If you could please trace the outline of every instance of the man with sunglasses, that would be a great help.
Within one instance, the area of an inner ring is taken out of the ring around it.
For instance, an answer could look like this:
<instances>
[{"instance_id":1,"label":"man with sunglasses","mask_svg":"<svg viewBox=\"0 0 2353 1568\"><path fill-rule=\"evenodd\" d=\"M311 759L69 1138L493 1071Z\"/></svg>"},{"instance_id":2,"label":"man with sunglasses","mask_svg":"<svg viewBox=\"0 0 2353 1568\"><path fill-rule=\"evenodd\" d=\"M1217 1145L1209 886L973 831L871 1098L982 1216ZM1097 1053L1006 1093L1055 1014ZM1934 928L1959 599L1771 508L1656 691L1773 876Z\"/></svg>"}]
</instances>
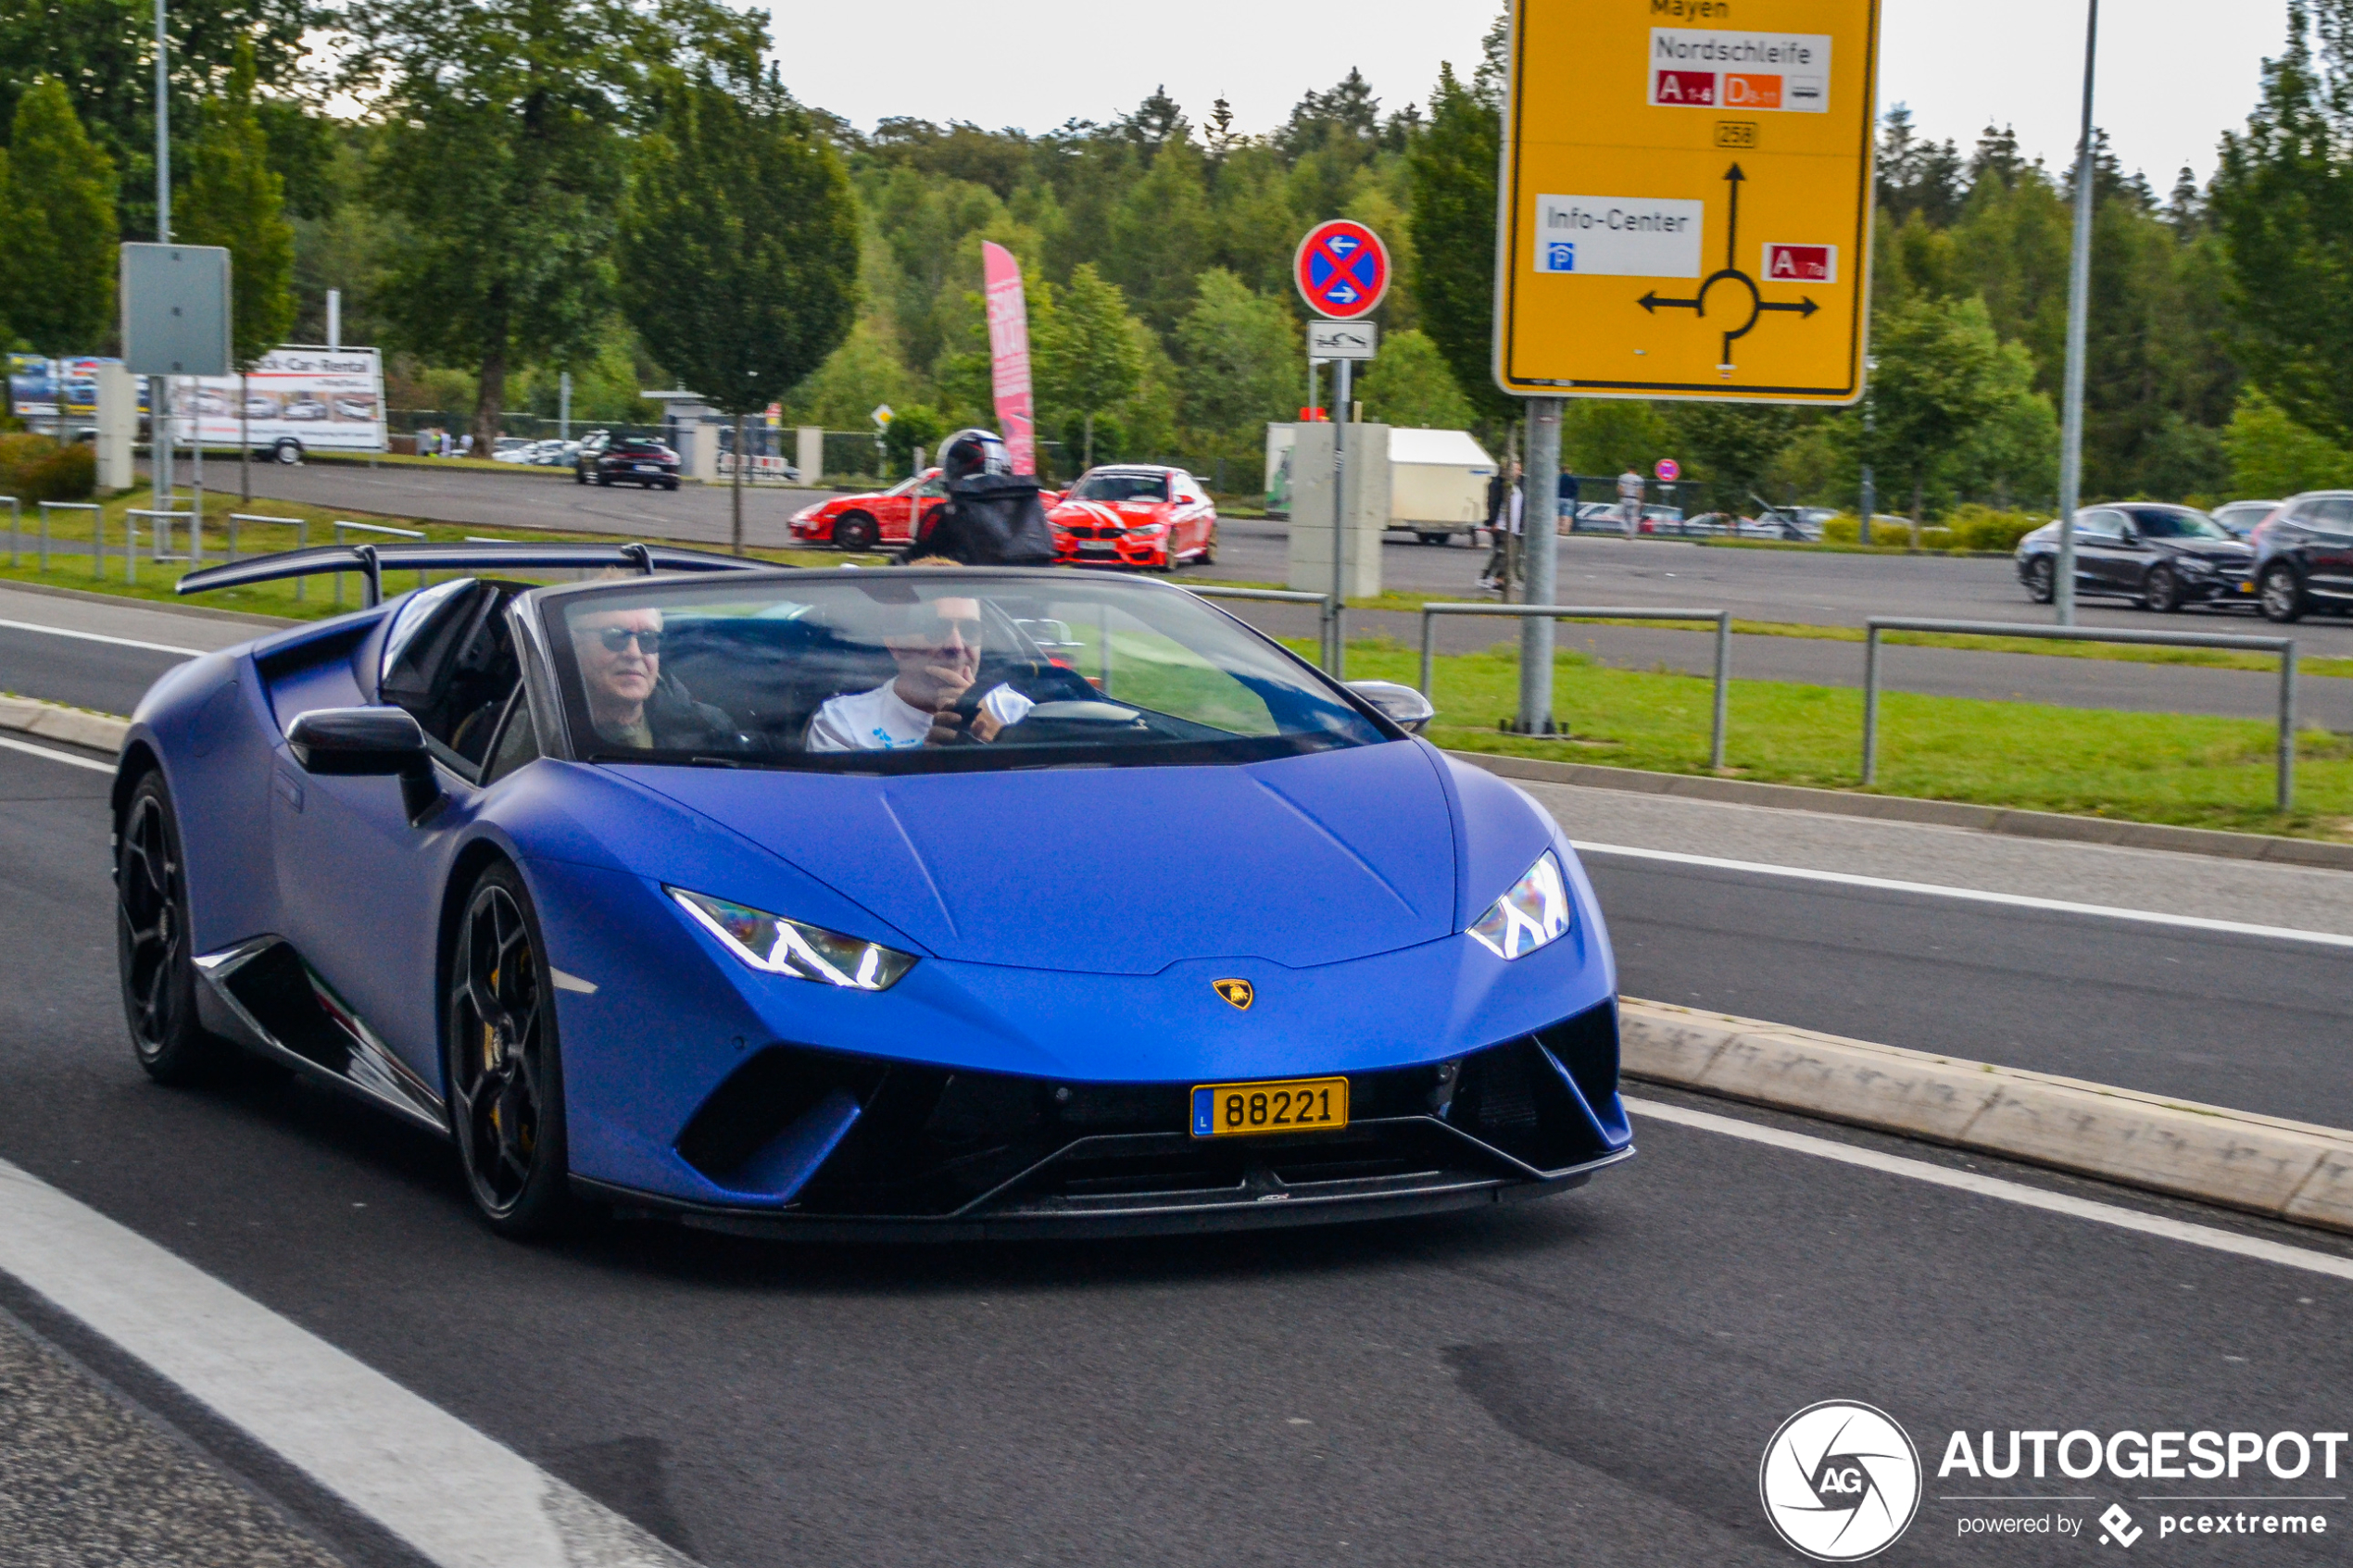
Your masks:
<instances>
[{"instance_id":1,"label":"man with sunglasses","mask_svg":"<svg viewBox=\"0 0 2353 1568\"><path fill-rule=\"evenodd\" d=\"M692 700L675 682L664 682L660 666L663 615L655 608L595 611L576 617L572 625L574 653L592 724L606 743L635 749L686 749L726 746L735 738L735 728L724 710Z\"/></svg>"},{"instance_id":2,"label":"man with sunglasses","mask_svg":"<svg viewBox=\"0 0 2353 1568\"><path fill-rule=\"evenodd\" d=\"M985 630L978 598L950 596L907 607L880 637L899 670L895 679L867 692L837 696L822 705L811 721L805 746L812 751L888 749L972 742L988 743L1026 716L1034 703L1006 684L998 684L972 705L965 700L977 677Z\"/></svg>"}]
</instances>

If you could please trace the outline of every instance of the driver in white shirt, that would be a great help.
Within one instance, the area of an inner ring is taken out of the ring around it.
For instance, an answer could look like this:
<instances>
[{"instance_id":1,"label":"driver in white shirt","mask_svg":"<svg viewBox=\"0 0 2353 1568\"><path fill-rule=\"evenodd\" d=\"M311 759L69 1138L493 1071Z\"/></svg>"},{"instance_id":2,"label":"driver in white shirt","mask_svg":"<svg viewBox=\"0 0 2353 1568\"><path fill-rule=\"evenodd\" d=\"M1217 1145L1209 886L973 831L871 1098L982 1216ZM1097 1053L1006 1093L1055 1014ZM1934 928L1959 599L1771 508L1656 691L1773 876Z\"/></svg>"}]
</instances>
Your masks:
<instances>
[{"instance_id":1,"label":"driver in white shirt","mask_svg":"<svg viewBox=\"0 0 2353 1568\"><path fill-rule=\"evenodd\" d=\"M888 749L952 744L962 737L987 744L1024 717L1035 704L1002 683L985 693L968 723L958 707L976 679L985 633L978 599L965 596L945 596L912 606L902 628L886 633L882 640L899 668L895 679L867 692L837 696L821 706L810 722L806 743L808 751Z\"/></svg>"}]
</instances>

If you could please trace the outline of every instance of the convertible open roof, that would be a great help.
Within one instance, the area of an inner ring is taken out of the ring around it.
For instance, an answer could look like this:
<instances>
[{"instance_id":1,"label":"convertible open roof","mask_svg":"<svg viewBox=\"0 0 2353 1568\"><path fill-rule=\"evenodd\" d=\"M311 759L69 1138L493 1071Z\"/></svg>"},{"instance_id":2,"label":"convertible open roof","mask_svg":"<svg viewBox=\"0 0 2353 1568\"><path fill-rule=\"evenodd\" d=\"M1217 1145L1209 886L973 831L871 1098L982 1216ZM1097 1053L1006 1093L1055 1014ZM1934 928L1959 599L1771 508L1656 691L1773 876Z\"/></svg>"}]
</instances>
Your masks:
<instances>
[{"instance_id":1,"label":"convertible open roof","mask_svg":"<svg viewBox=\"0 0 2353 1568\"><path fill-rule=\"evenodd\" d=\"M645 573L761 570L774 563L647 543L471 542L459 543L359 543L315 546L256 557L189 573L178 582L176 592L186 595L273 580L350 571L361 572L366 580L366 605L381 603L384 573L390 571L585 570L615 568Z\"/></svg>"}]
</instances>

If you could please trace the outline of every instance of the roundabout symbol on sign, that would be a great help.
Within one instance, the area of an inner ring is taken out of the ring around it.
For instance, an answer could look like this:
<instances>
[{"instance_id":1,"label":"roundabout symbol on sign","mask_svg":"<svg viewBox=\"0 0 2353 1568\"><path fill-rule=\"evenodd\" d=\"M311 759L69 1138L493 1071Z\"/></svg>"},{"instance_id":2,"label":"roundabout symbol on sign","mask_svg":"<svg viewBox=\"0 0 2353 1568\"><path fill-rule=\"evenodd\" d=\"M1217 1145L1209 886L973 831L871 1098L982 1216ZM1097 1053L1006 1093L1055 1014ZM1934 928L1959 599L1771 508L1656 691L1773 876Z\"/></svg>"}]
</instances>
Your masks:
<instances>
[{"instance_id":1,"label":"roundabout symbol on sign","mask_svg":"<svg viewBox=\"0 0 2353 1568\"><path fill-rule=\"evenodd\" d=\"M1708 314L1709 293L1725 284L1725 297L1719 306L1741 323L1722 331L1719 358L1722 368L1730 368L1733 344L1754 329L1764 312L1791 312L1808 319L1820 307L1809 295L1795 302L1767 301L1761 296L1756 281L1737 267L1740 192L1746 176L1736 161L1724 175L1730 190L1725 266L1705 278L1695 298L1662 298L1653 290L1635 302L1652 315L1660 307L1688 308L1703 319Z\"/></svg>"},{"instance_id":2,"label":"roundabout symbol on sign","mask_svg":"<svg viewBox=\"0 0 2353 1568\"><path fill-rule=\"evenodd\" d=\"M1369 314L1382 301L1390 279L1390 262L1383 243L1367 227L1350 220L1332 220L1315 226L1302 240L1294 258L1294 276L1301 294L1312 309L1330 320L1355 320Z\"/></svg>"}]
</instances>

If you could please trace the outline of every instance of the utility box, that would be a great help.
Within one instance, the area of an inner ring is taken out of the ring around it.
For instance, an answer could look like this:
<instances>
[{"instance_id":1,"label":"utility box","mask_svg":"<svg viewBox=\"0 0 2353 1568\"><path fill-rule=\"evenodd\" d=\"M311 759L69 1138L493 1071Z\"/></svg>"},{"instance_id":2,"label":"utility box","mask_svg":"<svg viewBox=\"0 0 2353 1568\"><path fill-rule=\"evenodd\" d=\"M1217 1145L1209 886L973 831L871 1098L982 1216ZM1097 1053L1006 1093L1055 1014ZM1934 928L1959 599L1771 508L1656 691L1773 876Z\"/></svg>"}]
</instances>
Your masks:
<instances>
[{"instance_id":1,"label":"utility box","mask_svg":"<svg viewBox=\"0 0 2353 1568\"><path fill-rule=\"evenodd\" d=\"M95 430L94 436L95 484L100 494L132 488L137 483L132 466L132 452L140 418L138 379L120 363L101 363L95 367Z\"/></svg>"},{"instance_id":2,"label":"utility box","mask_svg":"<svg viewBox=\"0 0 2353 1568\"><path fill-rule=\"evenodd\" d=\"M824 463L824 431L822 426L797 426L797 466L801 484L814 486L820 483Z\"/></svg>"},{"instance_id":3,"label":"utility box","mask_svg":"<svg viewBox=\"0 0 2353 1568\"><path fill-rule=\"evenodd\" d=\"M1496 472L1496 463L1466 431L1399 427L1390 432L1390 527L1413 531L1423 543L1444 544L1455 533L1468 533L1485 525L1488 488Z\"/></svg>"},{"instance_id":4,"label":"utility box","mask_svg":"<svg viewBox=\"0 0 2353 1568\"><path fill-rule=\"evenodd\" d=\"M1344 598L1371 597L1382 593L1381 546L1390 509L1390 427L1378 424L1345 425L1346 480L1341 497L1344 524ZM1334 496L1334 423L1316 422L1294 425L1290 458L1288 585L1300 591L1331 592Z\"/></svg>"}]
</instances>

